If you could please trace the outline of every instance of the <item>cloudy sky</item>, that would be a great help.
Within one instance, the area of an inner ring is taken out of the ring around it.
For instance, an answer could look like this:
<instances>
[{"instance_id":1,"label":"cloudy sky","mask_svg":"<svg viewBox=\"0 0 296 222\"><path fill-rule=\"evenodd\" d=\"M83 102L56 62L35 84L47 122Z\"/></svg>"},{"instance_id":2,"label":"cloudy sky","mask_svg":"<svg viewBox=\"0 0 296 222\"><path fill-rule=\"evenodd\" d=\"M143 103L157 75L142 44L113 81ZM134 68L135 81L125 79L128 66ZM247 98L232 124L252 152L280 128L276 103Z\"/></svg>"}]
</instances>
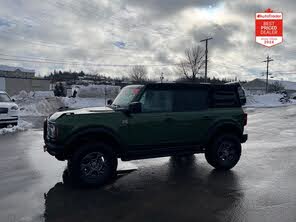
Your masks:
<instances>
[{"instance_id":1,"label":"cloudy sky","mask_svg":"<svg viewBox=\"0 0 296 222\"><path fill-rule=\"evenodd\" d=\"M282 79L296 80L296 45L295 41L296 29L296 0L282 0L256 1L238 0L234 1L210 0L95 0L0 0L0 64L19 66L36 70L37 74L44 75L55 69L72 70L83 70L91 72L120 76L126 74L133 64L142 64L147 66L150 76L157 78L162 71L168 80L176 77L174 64L178 63L182 57L185 49L194 44L205 45L199 41L207 37L213 37L209 46L209 76L251 79L261 76L266 64L261 62L269 55L274 59L270 68L276 79ZM255 44L254 23L255 12L261 12L270 7L276 12L284 12L284 43L270 48Z\"/></svg>"}]
</instances>

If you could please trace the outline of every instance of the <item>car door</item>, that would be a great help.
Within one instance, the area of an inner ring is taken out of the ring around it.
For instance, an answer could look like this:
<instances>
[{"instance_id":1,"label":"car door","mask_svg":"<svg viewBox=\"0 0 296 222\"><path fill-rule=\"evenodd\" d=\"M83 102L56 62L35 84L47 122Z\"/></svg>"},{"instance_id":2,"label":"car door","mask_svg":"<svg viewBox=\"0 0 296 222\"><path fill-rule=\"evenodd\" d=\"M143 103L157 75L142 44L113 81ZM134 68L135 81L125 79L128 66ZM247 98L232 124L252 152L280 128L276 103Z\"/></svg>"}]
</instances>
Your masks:
<instances>
[{"instance_id":1,"label":"car door","mask_svg":"<svg viewBox=\"0 0 296 222\"><path fill-rule=\"evenodd\" d=\"M172 135L170 129L167 127L170 125L170 121L169 117L172 111L173 107L173 91L166 89L146 89L141 98L140 97L140 101L142 105L142 112L138 113L132 113L128 120L128 138L129 144L128 144L131 149L141 149L152 148L164 144L169 143L172 139Z\"/></svg>"},{"instance_id":2,"label":"car door","mask_svg":"<svg viewBox=\"0 0 296 222\"><path fill-rule=\"evenodd\" d=\"M209 99L209 95L208 88L204 87L204 88L191 87L193 88L186 88L175 90L174 95L174 101L173 112L167 117L171 119L170 131L174 136L174 143L182 145L198 144L201 142L209 127L211 122L214 117L208 109Z\"/></svg>"}]
</instances>

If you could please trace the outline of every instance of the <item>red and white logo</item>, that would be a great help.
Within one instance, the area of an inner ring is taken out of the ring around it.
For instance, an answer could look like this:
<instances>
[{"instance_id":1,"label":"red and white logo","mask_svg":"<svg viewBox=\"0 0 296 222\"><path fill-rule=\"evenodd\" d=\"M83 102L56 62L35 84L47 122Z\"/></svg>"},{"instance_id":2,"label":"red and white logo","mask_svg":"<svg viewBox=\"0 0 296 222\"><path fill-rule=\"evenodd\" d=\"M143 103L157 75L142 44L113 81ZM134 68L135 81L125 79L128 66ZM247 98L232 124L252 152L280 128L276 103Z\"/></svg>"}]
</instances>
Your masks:
<instances>
[{"instance_id":1,"label":"red and white logo","mask_svg":"<svg viewBox=\"0 0 296 222\"><path fill-rule=\"evenodd\" d=\"M262 45L269 47L271 47L280 43L283 42L283 14L281 13L276 13L271 10L272 9L267 9L265 12L261 13L256 13L256 42Z\"/></svg>"}]
</instances>

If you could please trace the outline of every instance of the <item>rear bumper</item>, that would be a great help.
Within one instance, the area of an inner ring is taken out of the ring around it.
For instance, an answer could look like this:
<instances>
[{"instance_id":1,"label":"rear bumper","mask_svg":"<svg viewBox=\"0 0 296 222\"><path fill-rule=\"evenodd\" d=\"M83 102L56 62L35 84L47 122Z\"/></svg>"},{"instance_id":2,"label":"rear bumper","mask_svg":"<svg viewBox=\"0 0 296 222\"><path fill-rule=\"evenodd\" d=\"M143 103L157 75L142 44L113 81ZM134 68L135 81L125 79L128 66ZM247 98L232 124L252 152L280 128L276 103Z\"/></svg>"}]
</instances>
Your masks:
<instances>
[{"instance_id":1,"label":"rear bumper","mask_svg":"<svg viewBox=\"0 0 296 222\"><path fill-rule=\"evenodd\" d=\"M245 143L248 139L248 134L243 134L241 138L241 143Z\"/></svg>"}]
</instances>

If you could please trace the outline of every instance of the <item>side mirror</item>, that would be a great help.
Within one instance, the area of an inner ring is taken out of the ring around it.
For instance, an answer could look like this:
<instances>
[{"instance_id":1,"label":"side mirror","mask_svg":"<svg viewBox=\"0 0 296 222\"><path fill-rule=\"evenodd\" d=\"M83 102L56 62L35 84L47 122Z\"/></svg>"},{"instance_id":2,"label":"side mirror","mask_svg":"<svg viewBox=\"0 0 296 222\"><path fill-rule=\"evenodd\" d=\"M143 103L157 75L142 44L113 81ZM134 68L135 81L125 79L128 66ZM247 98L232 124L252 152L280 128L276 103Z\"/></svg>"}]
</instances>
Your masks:
<instances>
[{"instance_id":1,"label":"side mirror","mask_svg":"<svg viewBox=\"0 0 296 222\"><path fill-rule=\"evenodd\" d=\"M113 101L110 99L107 100L107 105L110 105L108 106L112 105Z\"/></svg>"},{"instance_id":2,"label":"side mirror","mask_svg":"<svg viewBox=\"0 0 296 222\"><path fill-rule=\"evenodd\" d=\"M129 111L132 113L141 113L142 111L142 104L139 102L132 102L129 106Z\"/></svg>"}]
</instances>

